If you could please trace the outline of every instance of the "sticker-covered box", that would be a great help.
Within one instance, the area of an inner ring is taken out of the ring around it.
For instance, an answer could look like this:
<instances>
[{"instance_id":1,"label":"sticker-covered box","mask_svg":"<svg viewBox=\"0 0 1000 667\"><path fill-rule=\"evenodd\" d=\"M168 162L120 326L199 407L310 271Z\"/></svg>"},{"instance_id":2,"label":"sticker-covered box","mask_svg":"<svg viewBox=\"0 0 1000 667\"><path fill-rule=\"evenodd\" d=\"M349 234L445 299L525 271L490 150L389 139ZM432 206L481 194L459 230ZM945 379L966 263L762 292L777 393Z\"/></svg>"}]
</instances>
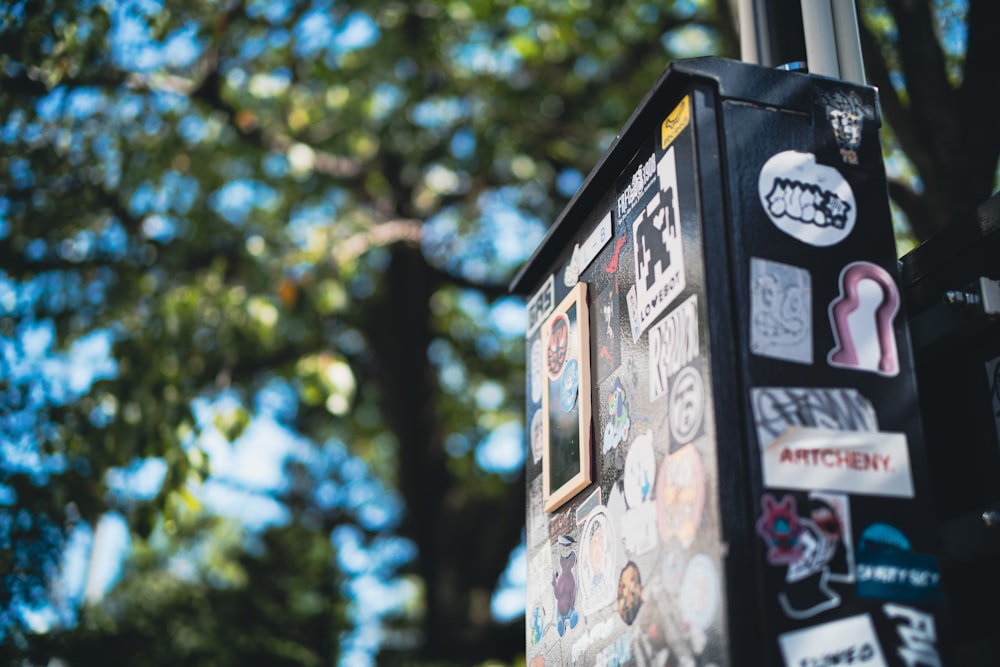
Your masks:
<instances>
[{"instance_id":1,"label":"sticker-covered box","mask_svg":"<svg viewBox=\"0 0 1000 667\"><path fill-rule=\"evenodd\" d=\"M880 120L874 88L711 58L674 63L651 90L511 286L527 297L527 659L529 665L884 665L944 664L943 597L928 495L909 336L903 316L878 132Z\"/></svg>"}]
</instances>

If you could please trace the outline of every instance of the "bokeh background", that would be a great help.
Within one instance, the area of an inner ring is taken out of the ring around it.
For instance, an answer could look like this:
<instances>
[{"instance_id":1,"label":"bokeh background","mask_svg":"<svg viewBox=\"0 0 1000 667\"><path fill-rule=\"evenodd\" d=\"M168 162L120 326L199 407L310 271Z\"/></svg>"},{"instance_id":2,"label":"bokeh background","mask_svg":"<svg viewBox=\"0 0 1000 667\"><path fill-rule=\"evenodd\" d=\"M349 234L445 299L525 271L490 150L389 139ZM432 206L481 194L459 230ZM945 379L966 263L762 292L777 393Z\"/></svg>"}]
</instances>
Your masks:
<instances>
[{"instance_id":1,"label":"bokeh background","mask_svg":"<svg viewBox=\"0 0 1000 667\"><path fill-rule=\"evenodd\" d=\"M739 56L733 5L723 0L453 0L11 0L0 5L0 663L24 666L478 665L524 663L523 300L508 294L507 285L669 61L706 55ZM859 0L864 54L871 82L880 87L894 220L900 252L972 213L995 189L1000 148L1000 4L990 0Z\"/></svg>"}]
</instances>

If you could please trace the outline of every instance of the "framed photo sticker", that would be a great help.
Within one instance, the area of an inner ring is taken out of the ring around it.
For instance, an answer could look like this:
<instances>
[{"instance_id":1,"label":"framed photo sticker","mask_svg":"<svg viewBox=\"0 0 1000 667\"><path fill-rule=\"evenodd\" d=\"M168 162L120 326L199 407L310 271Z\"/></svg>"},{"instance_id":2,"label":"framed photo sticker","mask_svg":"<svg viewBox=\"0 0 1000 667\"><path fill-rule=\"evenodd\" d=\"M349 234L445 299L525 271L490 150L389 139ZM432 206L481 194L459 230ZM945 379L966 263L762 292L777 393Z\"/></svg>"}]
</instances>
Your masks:
<instances>
[{"instance_id":1,"label":"framed photo sticker","mask_svg":"<svg viewBox=\"0 0 1000 667\"><path fill-rule=\"evenodd\" d=\"M544 352L544 379L542 392L543 438L543 507L546 512L553 512L591 483L591 409L589 323L586 283L578 283L555 309L542 326L542 348Z\"/></svg>"}]
</instances>

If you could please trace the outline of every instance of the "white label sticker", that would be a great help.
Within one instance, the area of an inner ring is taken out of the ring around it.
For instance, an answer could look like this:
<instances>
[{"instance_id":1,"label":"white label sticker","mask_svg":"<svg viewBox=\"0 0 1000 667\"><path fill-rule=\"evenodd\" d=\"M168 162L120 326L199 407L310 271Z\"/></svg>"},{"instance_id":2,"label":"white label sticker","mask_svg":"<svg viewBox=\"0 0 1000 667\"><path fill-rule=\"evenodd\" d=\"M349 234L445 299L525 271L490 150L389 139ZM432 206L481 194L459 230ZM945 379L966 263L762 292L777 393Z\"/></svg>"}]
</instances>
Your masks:
<instances>
[{"instance_id":1,"label":"white label sticker","mask_svg":"<svg viewBox=\"0 0 1000 667\"><path fill-rule=\"evenodd\" d=\"M811 365L813 361L811 291L811 281L809 272L802 268L752 257L750 270L751 288L750 347L753 354Z\"/></svg>"},{"instance_id":2,"label":"white label sticker","mask_svg":"<svg viewBox=\"0 0 1000 667\"><path fill-rule=\"evenodd\" d=\"M635 282L626 295L632 330L633 340L637 340L648 327L686 287L682 247L681 223L674 151L672 146L657 164L659 190L644 210L640 211L632 225Z\"/></svg>"},{"instance_id":3,"label":"white label sticker","mask_svg":"<svg viewBox=\"0 0 1000 667\"><path fill-rule=\"evenodd\" d=\"M794 151L784 151L771 157L761 169L758 182L759 199L768 217L780 230L805 243L820 247L832 246L844 240L852 231L857 217L857 206L851 187L836 168L816 163L816 155Z\"/></svg>"},{"instance_id":4,"label":"white label sticker","mask_svg":"<svg viewBox=\"0 0 1000 667\"><path fill-rule=\"evenodd\" d=\"M538 328L552 310L555 305L554 276L550 275L538 292L530 299L527 305L527 314L528 318L526 335L530 337Z\"/></svg>"},{"instance_id":5,"label":"white label sticker","mask_svg":"<svg viewBox=\"0 0 1000 667\"><path fill-rule=\"evenodd\" d=\"M779 635L779 643L786 667L797 667L817 665L844 665L859 664L868 667L886 667L886 662L871 619L868 614L863 614Z\"/></svg>"},{"instance_id":6,"label":"white label sticker","mask_svg":"<svg viewBox=\"0 0 1000 667\"><path fill-rule=\"evenodd\" d=\"M612 217L610 210L598 224L596 228L585 241L581 247L580 261L579 270L581 273L590 265L600 252L611 239L613 234Z\"/></svg>"},{"instance_id":7,"label":"white label sticker","mask_svg":"<svg viewBox=\"0 0 1000 667\"><path fill-rule=\"evenodd\" d=\"M752 388L751 399L762 461L764 484L769 487L835 491L902 497L913 497L912 477L906 436L902 433L879 432L874 406L855 389L839 388Z\"/></svg>"},{"instance_id":8,"label":"white label sticker","mask_svg":"<svg viewBox=\"0 0 1000 667\"><path fill-rule=\"evenodd\" d=\"M564 273L564 284L568 287L574 287L579 281L580 276L583 272L592 262L612 237L612 217L609 211L582 245L578 244L575 246L569 262Z\"/></svg>"},{"instance_id":9,"label":"white label sticker","mask_svg":"<svg viewBox=\"0 0 1000 667\"><path fill-rule=\"evenodd\" d=\"M913 487L906 435L892 432L857 432L792 426L764 450L762 463L764 484L768 487L807 490L813 489L896 497L913 497Z\"/></svg>"}]
</instances>

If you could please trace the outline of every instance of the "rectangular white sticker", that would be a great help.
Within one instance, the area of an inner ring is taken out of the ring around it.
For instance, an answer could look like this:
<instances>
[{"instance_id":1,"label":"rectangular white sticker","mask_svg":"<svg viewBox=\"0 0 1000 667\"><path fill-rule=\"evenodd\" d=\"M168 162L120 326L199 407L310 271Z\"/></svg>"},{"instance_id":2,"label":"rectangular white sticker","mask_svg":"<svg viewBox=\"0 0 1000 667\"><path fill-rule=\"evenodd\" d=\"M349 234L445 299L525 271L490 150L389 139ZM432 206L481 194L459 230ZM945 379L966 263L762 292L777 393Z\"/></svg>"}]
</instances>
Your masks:
<instances>
[{"instance_id":1,"label":"rectangular white sticker","mask_svg":"<svg viewBox=\"0 0 1000 667\"><path fill-rule=\"evenodd\" d=\"M683 367L700 354L698 320L697 295L693 295L650 329L649 336L649 371L650 383L649 388L650 400L654 400L666 394L668 387L668 378L674 375Z\"/></svg>"},{"instance_id":2,"label":"rectangular white sticker","mask_svg":"<svg viewBox=\"0 0 1000 667\"><path fill-rule=\"evenodd\" d=\"M633 255L635 270L635 281L626 296L634 342L684 289L686 284L684 268L681 227L681 217L674 150L673 145L657 163L659 190L632 224Z\"/></svg>"},{"instance_id":3,"label":"rectangular white sticker","mask_svg":"<svg viewBox=\"0 0 1000 667\"><path fill-rule=\"evenodd\" d=\"M527 305L527 329L526 334L528 338L536 331L552 310L555 305L554 276L550 275L546 281L536 294L530 299Z\"/></svg>"},{"instance_id":4,"label":"rectangular white sticker","mask_svg":"<svg viewBox=\"0 0 1000 667\"><path fill-rule=\"evenodd\" d=\"M604 247L611 239L613 234L612 221L612 215L609 210L594 230L581 246L581 250L578 267L579 272L582 273L593 261Z\"/></svg>"},{"instance_id":5,"label":"rectangular white sticker","mask_svg":"<svg viewBox=\"0 0 1000 667\"><path fill-rule=\"evenodd\" d=\"M786 667L799 667L817 665L844 665L861 664L867 667L886 667L886 662L871 619L867 613L779 635L779 643Z\"/></svg>"},{"instance_id":6,"label":"rectangular white sticker","mask_svg":"<svg viewBox=\"0 0 1000 667\"><path fill-rule=\"evenodd\" d=\"M764 449L762 459L764 485L768 487L808 490L826 490L882 496L913 497L913 487L906 434L890 432L842 431L820 428L789 426L783 434Z\"/></svg>"},{"instance_id":7,"label":"rectangular white sticker","mask_svg":"<svg viewBox=\"0 0 1000 667\"><path fill-rule=\"evenodd\" d=\"M750 349L754 354L806 364L813 363L813 341L810 274L806 269L753 257L750 266L751 293L750 314Z\"/></svg>"}]
</instances>

